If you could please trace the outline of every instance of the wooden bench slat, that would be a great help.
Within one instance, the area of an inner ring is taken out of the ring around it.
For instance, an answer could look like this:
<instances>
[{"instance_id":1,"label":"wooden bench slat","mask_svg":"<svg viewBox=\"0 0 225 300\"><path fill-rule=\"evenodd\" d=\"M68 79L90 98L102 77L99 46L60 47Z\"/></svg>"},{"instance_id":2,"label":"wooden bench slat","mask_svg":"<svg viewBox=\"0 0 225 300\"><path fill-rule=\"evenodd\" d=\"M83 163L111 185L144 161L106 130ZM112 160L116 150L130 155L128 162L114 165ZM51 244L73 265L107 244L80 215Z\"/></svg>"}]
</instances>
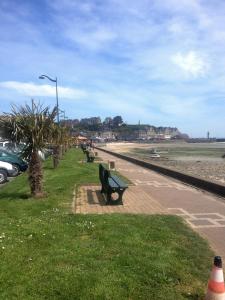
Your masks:
<instances>
[{"instance_id":1,"label":"wooden bench slat","mask_svg":"<svg viewBox=\"0 0 225 300\"><path fill-rule=\"evenodd\" d=\"M115 188L119 188L118 184L111 178L108 178L108 182L110 186L110 187Z\"/></svg>"},{"instance_id":2,"label":"wooden bench slat","mask_svg":"<svg viewBox=\"0 0 225 300\"><path fill-rule=\"evenodd\" d=\"M122 181L119 177L115 175L111 175L111 177L120 187L124 188L128 187L128 185Z\"/></svg>"}]
</instances>

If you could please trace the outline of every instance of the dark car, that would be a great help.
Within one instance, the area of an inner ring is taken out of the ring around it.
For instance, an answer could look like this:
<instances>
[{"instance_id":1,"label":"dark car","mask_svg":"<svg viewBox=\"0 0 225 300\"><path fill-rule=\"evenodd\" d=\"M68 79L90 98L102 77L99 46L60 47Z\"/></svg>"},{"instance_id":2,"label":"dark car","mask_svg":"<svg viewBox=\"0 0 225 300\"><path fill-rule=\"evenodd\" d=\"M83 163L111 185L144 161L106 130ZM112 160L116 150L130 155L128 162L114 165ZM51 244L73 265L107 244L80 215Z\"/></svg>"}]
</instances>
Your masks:
<instances>
[{"instance_id":1,"label":"dark car","mask_svg":"<svg viewBox=\"0 0 225 300\"><path fill-rule=\"evenodd\" d=\"M10 163L14 166L15 170L17 167L18 171L23 172L27 170L28 166L28 164L18 155L16 155L7 151L3 149L0 149L0 161L2 161Z\"/></svg>"}]
</instances>

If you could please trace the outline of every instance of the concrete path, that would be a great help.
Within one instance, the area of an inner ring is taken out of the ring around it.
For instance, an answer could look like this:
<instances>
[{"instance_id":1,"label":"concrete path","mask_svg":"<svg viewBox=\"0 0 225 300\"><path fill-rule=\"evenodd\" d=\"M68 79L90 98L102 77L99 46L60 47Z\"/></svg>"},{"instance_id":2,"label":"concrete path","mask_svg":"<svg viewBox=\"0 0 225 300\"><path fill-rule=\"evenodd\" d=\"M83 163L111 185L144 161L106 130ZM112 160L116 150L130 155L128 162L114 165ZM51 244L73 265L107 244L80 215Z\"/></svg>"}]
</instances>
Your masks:
<instances>
[{"instance_id":1,"label":"concrete path","mask_svg":"<svg viewBox=\"0 0 225 300\"><path fill-rule=\"evenodd\" d=\"M192 187L170 178L156 173L152 171L115 157L104 152L99 151L99 156L105 161L111 160L115 161L116 170L131 180L134 185L129 187L124 196L124 206L105 206L103 201L99 192L99 187L83 187L83 197L78 197L78 201L74 212L87 213L110 213L114 212L137 213L145 213L149 214L156 213L166 213L178 215L185 219L190 226L208 240L212 248L215 250L216 254L222 256L225 260L225 199L223 199ZM85 198L84 195L90 195Z\"/></svg>"}]
</instances>

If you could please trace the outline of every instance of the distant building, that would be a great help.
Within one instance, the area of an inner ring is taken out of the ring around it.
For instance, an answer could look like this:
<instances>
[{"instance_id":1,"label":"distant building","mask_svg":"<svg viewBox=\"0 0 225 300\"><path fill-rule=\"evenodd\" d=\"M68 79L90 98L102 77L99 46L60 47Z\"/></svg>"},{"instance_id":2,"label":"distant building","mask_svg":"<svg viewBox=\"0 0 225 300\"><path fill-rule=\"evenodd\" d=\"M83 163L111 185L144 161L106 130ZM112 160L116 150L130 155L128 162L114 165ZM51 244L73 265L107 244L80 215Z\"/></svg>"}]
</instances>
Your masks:
<instances>
[{"instance_id":1,"label":"distant building","mask_svg":"<svg viewBox=\"0 0 225 300\"><path fill-rule=\"evenodd\" d=\"M69 127L73 128L75 126L79 125L79 123L80 123L78 119L69 119L65 120L61 120L60 123Z\"/></svg>"},{"instance_id":2,"label":"distant building","mask_svg":"<svg viewBox=\"0 0 225 300\"><path fill-rule=\"evenodd\" d=\"M167 134L164 135L165 140L170 140L171 139L171 135L167 135L169 134L165 135Z\"/></svg>"},{"instance_id":3,"label":"distant building","mask_svg":"<svg viewBox=\"0 0 225 300\"><path fill-rule=\"evenodd\" d=\"M109 140L115 139L115 136L113 132L111 131L104 131L99 133L99 137L103 139L111 139Z\"/></svg>"},{"instance_id":4,"label":"distant building","mask_svg":"<svg viewBox=\"0 0 225 300\"><path fill-rule=\"evenodd\" d=\"M80 124L83 125L94 125L101 124L101 118L99 117L92 117L90 118L84 118L80 120Z\"/></svg>"}]
</instances>

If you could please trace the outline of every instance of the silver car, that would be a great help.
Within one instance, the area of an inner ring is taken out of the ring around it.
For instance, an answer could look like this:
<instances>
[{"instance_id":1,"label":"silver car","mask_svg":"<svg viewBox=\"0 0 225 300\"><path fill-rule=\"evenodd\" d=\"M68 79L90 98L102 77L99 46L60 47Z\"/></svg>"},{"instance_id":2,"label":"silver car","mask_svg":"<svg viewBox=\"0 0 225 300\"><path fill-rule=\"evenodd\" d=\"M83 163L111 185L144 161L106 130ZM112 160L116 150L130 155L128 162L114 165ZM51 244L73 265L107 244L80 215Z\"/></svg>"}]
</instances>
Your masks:
<instances>
[{"instance_id":1,"label":"silver car","mask_svg":"<svg viewBox=\"0 0 225 300\"><path fill-rule=\"evenodd\" d=\"M6 162L0 161L0 184L1 184L7 181L9 175L9 177L10 177L18 175L16 170L15 169L12 164Z\"/></svg>"}]
</instances>

